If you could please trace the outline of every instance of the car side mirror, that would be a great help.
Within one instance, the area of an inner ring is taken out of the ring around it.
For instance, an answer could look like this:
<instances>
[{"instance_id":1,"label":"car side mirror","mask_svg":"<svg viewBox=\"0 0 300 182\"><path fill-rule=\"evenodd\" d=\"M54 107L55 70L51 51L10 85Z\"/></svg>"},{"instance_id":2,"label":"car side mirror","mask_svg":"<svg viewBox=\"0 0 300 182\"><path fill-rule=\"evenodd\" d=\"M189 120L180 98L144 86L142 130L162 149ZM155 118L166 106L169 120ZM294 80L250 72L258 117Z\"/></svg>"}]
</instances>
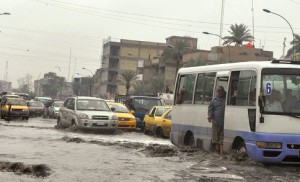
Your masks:
<instances>
[{"instance_id":1,"label":"car side mirror","mask_svg":"<svg viewBox=\"0 0 300 182\"><path fill-rule=\"evenodd\" d=\"M136 112L134 110L130 110L130 113L133 114Z\"/></svg>"},{"instance_id":2,"label":"car side mirror","mask_svg":"<svg viewBox=\"0 0 300 182\"><path fill-rule=\"evenodd\" d=\"M114 107L113 107L111 107L111 111L113 111L114 113L115 109Z\"/></svg>"}]
</instances>

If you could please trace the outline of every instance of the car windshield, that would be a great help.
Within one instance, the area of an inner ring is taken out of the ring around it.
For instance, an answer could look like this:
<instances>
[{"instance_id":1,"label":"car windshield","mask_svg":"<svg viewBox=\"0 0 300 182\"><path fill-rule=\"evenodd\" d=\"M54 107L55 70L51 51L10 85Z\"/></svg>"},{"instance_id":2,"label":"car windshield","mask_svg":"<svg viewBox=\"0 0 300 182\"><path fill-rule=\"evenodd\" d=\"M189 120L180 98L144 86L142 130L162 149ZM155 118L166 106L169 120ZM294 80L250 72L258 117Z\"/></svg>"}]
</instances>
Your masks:
<instances>
[{"instance_id":1,"label":"car windshield","mask_svg":"<svg viewBox=\"0 0 300 182\"><path fill-rule=\"evenodd\" d=\"M55 104L54 102L54 107L61 107L63 104L63 102L56 102Z\"/></svg>"},{"instance_id":2,"label":"car windshield","mask_svg":"<svg viewBox=\"0 0 300 182\"><path fill-rule=\"evenodd\" d=\"M125 106L119 105L109 105L110 108L113 107L115 108L115 111L113 112L122 113L129 113L129 111Z\"/></svg>"},{"instance_id":3,"label":"car windshield","mask_svg":"<svg viewBox=\"0 0 300 182\"><path fill-rule=\"evenodd\" d=\"M91 99L78 99L77 102L77 107L76 105L77 110L89 110L104 111L108 111L110 110L105 101L101 100Z\"/></svg>"},{"instance_id":4,"label":"car windshield","mask_svg":"<svg viewBox=\"0 0 300 182\"><path fill-rule=\"evenodd\" d=\"M148 110L152 108L154 106L161 106L162 104L161 100L157 98L134 98L134 105L135 109L139 110L140 109Z\"/></svg>"},{"instance_id":5,"label":"car windshield","mask_svg":"<svg viewBox=\"0 0 300 182\"><path fill-rule=\"evenodd\" d=\"M44 105L40 102L28 102L28 106L37 107L44 107Z\"/></svg>"},{"instance_id":6,"label":"car windshield","mask_svg":"<svg viewBox=\"0 0 300 182\"><path fill-rule=\"evenodd\" d=\"M7 103L9 105L26 105L26 101L22 100L8 100Z\"/></svg>"}]
</instances>

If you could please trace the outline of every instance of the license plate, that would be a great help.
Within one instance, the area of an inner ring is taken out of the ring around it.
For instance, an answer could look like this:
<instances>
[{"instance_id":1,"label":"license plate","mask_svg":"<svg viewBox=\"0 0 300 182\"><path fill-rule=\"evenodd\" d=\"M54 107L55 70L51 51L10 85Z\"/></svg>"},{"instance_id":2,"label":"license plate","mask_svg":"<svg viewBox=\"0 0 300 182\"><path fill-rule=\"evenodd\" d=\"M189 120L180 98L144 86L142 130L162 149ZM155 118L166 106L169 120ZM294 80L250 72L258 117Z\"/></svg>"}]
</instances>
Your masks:
<instances>
[{"instance_id":1,"label":"license plate","mask_svg":"<svg viewBox=\"0 0 300 182\"><path fill-rule=\"evenodd\" d=\"M125 122L119 122L120 125L125 125L127 123Z\"/></svg>"},{"instance_id":2,"label":"license plate","mask_svg":"<svg viewBox=\"0 0 300 182\"><path fill-rule=\"evenodd\" d=\"M104 125L104 121L97 121L97 123L95 124L100 125Z\"/></svg>"}]
</instances>

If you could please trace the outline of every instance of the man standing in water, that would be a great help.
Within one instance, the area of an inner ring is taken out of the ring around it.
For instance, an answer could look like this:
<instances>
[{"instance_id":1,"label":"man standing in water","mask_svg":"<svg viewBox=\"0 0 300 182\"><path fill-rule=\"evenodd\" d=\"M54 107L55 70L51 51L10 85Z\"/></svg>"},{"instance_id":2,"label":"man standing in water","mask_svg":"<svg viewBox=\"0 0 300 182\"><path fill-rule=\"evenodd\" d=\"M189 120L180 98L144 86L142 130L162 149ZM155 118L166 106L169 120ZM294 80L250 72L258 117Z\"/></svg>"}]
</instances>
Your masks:
<instances>
[{"instance_id":1,"label":"man standing in water","mask_svg":"<svg viewBox=\"0 0 300 182\"><path fill-rule=\"evenodd\" d=\"M223 86L218 86L217 89L217 95L210 103L208 109L208 122L212 123L212 142L215 146L216 152L220 154L223 154L223 150L224 130L224 122L225 102L225 91Z\"/></svg>"}]
</instances>

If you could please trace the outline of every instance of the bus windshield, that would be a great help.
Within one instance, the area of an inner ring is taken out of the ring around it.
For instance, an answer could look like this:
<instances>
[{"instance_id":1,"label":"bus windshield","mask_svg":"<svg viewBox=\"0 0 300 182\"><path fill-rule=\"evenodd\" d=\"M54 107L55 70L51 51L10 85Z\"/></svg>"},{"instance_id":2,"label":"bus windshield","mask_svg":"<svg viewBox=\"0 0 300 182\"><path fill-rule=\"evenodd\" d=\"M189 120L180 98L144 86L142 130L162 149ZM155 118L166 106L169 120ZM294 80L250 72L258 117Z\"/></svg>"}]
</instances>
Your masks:
<instances>
[{"instance_id":1,"label":"bus windshield","mask_svg":"<svg viewBox=\"0 0 300 182\"><path fill-rule=\"evenodd\" d=\"M264 112L269 113L267 112L276 113L289 113L300 114L300 77L300 73L292 70L288 70L273 68L267 68L262 71L262 92L264 99Z\"/></svg>"}]
</instances>

